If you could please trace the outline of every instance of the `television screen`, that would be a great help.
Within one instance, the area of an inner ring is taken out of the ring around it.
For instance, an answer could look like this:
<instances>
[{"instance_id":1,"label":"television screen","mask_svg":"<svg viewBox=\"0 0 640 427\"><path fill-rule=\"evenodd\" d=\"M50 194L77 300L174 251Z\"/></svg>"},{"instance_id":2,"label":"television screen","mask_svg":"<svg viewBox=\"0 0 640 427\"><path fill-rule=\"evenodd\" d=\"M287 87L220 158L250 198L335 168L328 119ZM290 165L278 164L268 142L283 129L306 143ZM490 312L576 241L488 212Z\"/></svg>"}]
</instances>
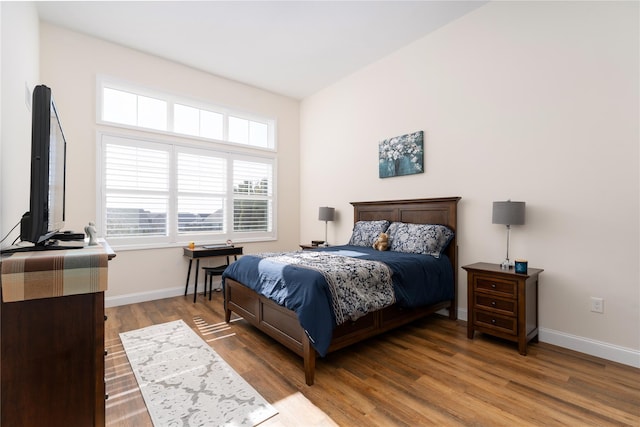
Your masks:
<instances>
[{"instance_id":1,"label":"television screen","mask_svg":"<svg viewBox=\"0 0 640 427\"><path fill-rule=\"evenodd\" d=\"M62 129L55 105L52 99L50 106L50 123L49 148L49 175L48 208L48 232L57 231L61 230L64 226L65 214L65 197L66 141L63 134Z\"/></svg>"},{"instance_id":2,"label":"television screen","mask_svg":"<svg viewBox=\"0 0 640 427\"><path fill-rule=\"evenodd\" d=\"M43 85L34 87L32 109L31 179L30 192L30 211L23 216L21 223L21 240L31 242L37 245L46 245L48 239L63 228L65 216L65 180L66 158L66 142L60 121L50 88Z\"/></svg>"}]
</instances>

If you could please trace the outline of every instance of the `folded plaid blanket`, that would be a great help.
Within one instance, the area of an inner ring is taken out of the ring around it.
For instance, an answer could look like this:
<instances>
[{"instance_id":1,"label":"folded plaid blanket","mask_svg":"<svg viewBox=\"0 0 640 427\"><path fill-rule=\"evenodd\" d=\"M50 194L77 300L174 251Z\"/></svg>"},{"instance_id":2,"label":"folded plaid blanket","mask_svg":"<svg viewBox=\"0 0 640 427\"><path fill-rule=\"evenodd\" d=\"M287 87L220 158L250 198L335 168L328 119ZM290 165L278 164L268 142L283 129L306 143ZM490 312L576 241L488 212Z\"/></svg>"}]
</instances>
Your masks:
<instances>
[{"instance_id":1,"label":"folded plaid blanket","mask_svg":"<svg viewBox=\"0 0 640 427\"><path fill-rule=\"evenodd\" d=\"M3 255L1 261L1 274L0 278L3 302L11 302L98 292L107 290L108 284L108 255L106 249L98 245L79 249L44 251L20 252L9 255Z\"/></svg>"}]
</instances>

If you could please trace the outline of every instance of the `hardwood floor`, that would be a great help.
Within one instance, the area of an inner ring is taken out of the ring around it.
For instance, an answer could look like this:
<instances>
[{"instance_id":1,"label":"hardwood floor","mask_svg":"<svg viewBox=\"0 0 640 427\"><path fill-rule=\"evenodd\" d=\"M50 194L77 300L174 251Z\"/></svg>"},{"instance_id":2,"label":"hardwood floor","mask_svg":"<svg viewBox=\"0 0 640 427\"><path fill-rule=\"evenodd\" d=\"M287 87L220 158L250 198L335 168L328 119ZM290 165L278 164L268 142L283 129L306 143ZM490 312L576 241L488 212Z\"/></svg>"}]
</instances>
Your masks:
<instances>
[{"instance_id":1,"label":"hardwood floor","mask_svg":"<svg viewBox=\"0 0 640 427\"><path fill-rule=\"evenodd\" d=\"M280 412L261 426L399 425L478 426L640 426L640 370L543 343L530 343L527 356L519 355L515 344L477 333L474 340L466 339L466 323L439 316L429 317L397 330L318 359L315 386L305 386L302 359L236 317L229 325L224 323L221 293L214 293L212 302L200 295L194 305L192 296L179 297L107 309L106 336L106 385L109 396L106 405L107 426L151 426L151 422L119 338L118 333L181 318L190 326L267 400Z\"/></svg>"}]
</instances>

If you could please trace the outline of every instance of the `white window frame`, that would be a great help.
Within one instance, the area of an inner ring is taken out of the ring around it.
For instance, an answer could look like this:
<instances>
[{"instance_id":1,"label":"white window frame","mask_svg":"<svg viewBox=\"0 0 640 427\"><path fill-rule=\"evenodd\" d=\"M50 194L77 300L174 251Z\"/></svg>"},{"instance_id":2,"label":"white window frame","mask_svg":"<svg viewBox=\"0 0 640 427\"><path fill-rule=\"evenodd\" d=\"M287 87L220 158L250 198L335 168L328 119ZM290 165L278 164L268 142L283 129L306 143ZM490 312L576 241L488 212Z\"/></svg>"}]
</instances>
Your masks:
<instances>
[{"instance_id":1,"label":"white window frame","mask_svg":"<svg viewBox=\"0 0 640 427\"><path fill-rule=\"evenodd\" d=\"M117 249L140 249L179 246L183 246L193 240L196 244L211 243L223 243L229 239L237 243L246 242L268 241L277 240L277 158L273 156L261 156L244 153L222 150L193 142L186 139L161 140L120 132L115 133L111 132L98 131L96 137L96 151L97 213L96 224L100 236L107 238L111 246ZM164 147L170 152L170 173L168 221L167 226L168 236L146 236L142 235L122 237L114 236L105 236L106 224L106 184L104 180L105 166L105 145L110 141L105 141L105 137L121 139L122 144L150 148L157 148ZM197 233L190 234L178 232L177 207L177 187L176 164L178 151L191 152L195 150L201 152L209 152L219 157L224 157L227 162L227 174L225 214L225 232ZM264 232L235 232L233 226L233 160L243 160L270 163L272 167L271 220L271 230Z\"/></svg>"},{"instance_id":2,"label":"white window frame","mask_svg":"<svg viewBox=\"0 0 640 427\"><path fill-rule=\"evenodd\" d=\"M144 131L145 132L176 136L183 138L196 139L234 146L269 152L277 152L277 123L274 118L266 117L245 111L241 111L191 98L183 97L139 85L126 82L112 77L99 75L96 82L96 99L97 103L96 114L96 121L99 125ZM167 102L167 130L162 130L153 129L107 121L103 120L103 91L105 87L161 100ZM173 107L176 103L198 109L223 114L223 138L219 140L173 132ZM261 147L253 145L229 141L228 122L230 116L267 125L267 147Z\"/></svg>"}]
</instances>

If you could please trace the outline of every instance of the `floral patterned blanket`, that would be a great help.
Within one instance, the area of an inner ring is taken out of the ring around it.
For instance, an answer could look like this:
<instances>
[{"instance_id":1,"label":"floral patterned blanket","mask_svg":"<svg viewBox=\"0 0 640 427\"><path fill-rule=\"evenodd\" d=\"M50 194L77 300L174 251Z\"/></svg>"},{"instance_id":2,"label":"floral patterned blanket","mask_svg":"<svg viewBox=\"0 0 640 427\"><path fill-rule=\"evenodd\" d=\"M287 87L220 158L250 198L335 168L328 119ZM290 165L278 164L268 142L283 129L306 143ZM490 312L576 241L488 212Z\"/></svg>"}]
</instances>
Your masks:
<instances>
[{"instance_id":1,"label":"floral patterned blanket","mask_svg":"<svg viewBox=\"0 0 640 427\"><path fill-rule=\"evenodd\" d=\"M445 254L439 258L427 255L375 250L371 247L343 245L322 248L312 251L300 251L288 253L247 254L230 264L222 275L224 285L226 279L232 279L294 312L318 353L324 357L330 345L334 328L340 323L393 303L401 307L417 307L451 299L454 295L453 269Z\"/></svg>"},{"instance_id":2,"label":"floral patterned blanket","mask_svg":"<svg viewBox=\"0 0 640 427\"><path fill-rule=\"evenodd\" d=\"M356 320L370 312L389 306L395 302L395 298L391 276L391 271L387 265L381 262L333 254L329 252L304 251L300 252L274 253L265 253L258 255L272 263L297 266L321 272L329 287L336 322L337 326L348 320Z\"/></svg>"}]
</instances>

